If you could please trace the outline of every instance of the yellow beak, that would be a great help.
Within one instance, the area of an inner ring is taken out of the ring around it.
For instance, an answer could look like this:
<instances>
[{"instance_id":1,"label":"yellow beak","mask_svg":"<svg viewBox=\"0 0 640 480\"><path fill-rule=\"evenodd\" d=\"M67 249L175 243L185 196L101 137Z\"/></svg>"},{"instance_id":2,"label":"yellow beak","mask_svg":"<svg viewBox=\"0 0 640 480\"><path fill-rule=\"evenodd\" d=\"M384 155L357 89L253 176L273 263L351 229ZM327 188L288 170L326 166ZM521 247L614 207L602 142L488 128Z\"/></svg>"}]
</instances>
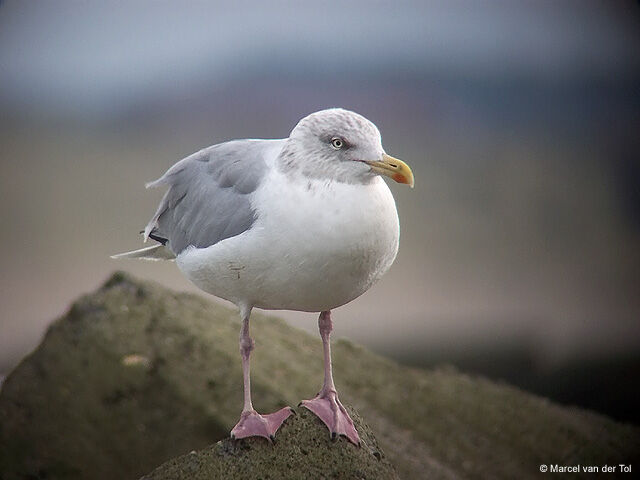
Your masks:
<instances>
[{"instance_id":1,"label":"yellow beak","mask_svg":"<svg viewBox=\"0 0 640 480\"><path fill-rule=\"evenodd\" d=\"M381 161L366 161L373 171L379 174L388 176L397 182L406 184L413 188L414 186L414 176L409 166L402 161L383 153L383 157Z\"/></svg>"}]
</instances>

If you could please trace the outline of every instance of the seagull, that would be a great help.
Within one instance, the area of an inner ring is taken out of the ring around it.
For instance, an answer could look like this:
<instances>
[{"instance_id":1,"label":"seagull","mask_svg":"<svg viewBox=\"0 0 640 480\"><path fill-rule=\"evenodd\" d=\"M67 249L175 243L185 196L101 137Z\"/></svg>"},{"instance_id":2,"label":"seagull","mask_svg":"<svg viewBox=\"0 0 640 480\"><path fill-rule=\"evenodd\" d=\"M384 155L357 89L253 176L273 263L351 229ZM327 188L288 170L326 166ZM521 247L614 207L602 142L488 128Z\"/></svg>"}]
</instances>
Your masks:
<instances>
[{"instance_id":1,"label":"seagull","mask_svg":"<svg viewBox=\"0 0 640 480\"><path fill-rule=\"evenodd\" d=\"M339 399L332 373L330 338L332 327L331 310L346 304L363 294L390 268L397 254L399 241L399 222L394 198L381 175L413 187L415 178L407 164L384 153L378 128L363 116L340 107L314 112L303 118L285 139L254 139L234 140L207 147L177 162L159 179L147 184L147 188L162 186L169 187L143 233L145 243L149 238L157 243L151 246L112 257L175 261L182 273L200 289L237 305L242 321L239 345L242 363L244 387L244 404L239 421L231 431L231 437L237 439L259 435L273 441L277 429L294 412L289 406L270 414L259 414L252 406L250 382L250 355L255 346L248 327L252 308L319 312L318 324L324 352L324 383L316 398L301 401L301 405L317 415L328 428L332 439L342 435L358 446L361 440L351 418Z\"/></svg>"}]
</instances>

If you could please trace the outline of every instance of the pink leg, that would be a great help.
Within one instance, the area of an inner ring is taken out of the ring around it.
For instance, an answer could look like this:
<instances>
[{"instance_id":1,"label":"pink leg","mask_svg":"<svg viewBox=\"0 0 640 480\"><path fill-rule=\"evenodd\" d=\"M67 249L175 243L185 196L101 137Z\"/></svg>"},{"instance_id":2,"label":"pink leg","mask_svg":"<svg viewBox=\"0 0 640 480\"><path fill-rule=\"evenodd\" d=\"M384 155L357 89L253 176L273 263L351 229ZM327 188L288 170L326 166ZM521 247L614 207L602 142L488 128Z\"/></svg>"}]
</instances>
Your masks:
<instances>
[{"instance_id":1,"label":"pink leg","mask_svg":"<svg viewBox=\"0 0 640 480\"><path fill-rule=\"evenodd\" d=\"M231 435L231 439L239 439L254 436L261 436L273 441L276 432L281 425L294 411L288 406L272 414L264 415L258 414L253 408L251 399L250 382L250 354L254 347L254 343L249 334L249 322L250 310L243 315L243 323L240 335L240 351L242 358L243 375L244 385L244 405L240 420L232 430Z\"/></svg>"},{"instance_id":2,"label":"pink leg","mask_svg":"<svg viewBox=\"0 0 640 480\"><path fill-rule=\"evenodd\" d=\"M320 314L318 322L320 334L323 342L324 358L324 383L322 389L314 399L301 401L301 405L307 408L315 414L325 423L329 430L332 439L336 439L338 435L344 435L354 444L359 445L360 441L359 436L355 428L352 420L339 400L333 379L332 372L330 342L330 334L332 330L331 311L324 311Z\"/></svg>"}]
</instances>

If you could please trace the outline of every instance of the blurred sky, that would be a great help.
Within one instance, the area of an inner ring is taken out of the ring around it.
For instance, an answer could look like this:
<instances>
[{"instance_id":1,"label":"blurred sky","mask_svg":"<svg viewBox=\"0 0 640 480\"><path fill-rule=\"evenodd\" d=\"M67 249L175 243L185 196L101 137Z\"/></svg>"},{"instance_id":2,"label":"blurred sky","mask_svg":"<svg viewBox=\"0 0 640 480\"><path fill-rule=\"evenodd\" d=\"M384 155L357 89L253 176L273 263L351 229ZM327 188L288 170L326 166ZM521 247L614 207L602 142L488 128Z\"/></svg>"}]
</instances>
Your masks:
<instances>
[{"instance_id":1,"label":"blurred sky","mask_svg":"<svg viewBox=\"0 0 640 480\"><path fill-rule=\"evenodd\" d=\"M640 15L638 2L509 2L239 2L5 1L0 4L0 180L1 189L0 372L6 372L37 343L46 326L80 294L94 289L116 268L178 288L195 291L172 264L112 262L108 255L140 246L137 233L153 212L162 192L144 191L144 183L160 176L175 161L205 146L232 138L284 138L301 117L320 108L342 106L360 112L379 125L387 151L414 166L416 190L391 185L401 214L401 251L394 267L373 291L335 312L336 332L387 353L456 351L479 344L511 344L527 349L541 365L569 358L615 355L640 351L640 207L638 154L640 125ZM315 332L315 315L287 312L284 317L302 328Z\"/></svg>"}]
</instances>

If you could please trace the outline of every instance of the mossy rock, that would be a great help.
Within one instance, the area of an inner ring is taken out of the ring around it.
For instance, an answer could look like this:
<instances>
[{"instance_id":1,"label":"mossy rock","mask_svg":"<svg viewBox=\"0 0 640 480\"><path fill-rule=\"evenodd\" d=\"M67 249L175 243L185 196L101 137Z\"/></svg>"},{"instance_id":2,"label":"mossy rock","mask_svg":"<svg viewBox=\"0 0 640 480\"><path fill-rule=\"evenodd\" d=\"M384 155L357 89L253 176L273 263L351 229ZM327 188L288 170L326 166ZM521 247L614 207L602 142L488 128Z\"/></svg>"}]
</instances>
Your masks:
<instances>
[{"instance_id":1,"label":"mossy rock","mask_svg":"<svg viewBox=\"0 0 640 480\"><path fill-rule=\"evenodd\" d=\"M222 478L233 480L326 479L357 480L366 479L395 479L399 478L380 449L370 429L355 411L348 409L361 436L361 446L355 446L342 437L333 442L330 438L326 426L316 417L304 408L298 408L296 415L289 417L279 431L273 444L262 438L253 438L238 440L225 439L200 451L195 451L171 460L156 469L142 480L206 480Z\"/></svg>"},{"instance_id":2,"label":"mossy rock","mask_svg":"<svg viewBox=\"0 0 640 480\"><path fill-rule=\"evenodd\" d=\"M99 290L76 301L67 314L52 324L39 347L6 378L0 393L0 479L9 480L30 478L91 479L136 479L174 457L204 448L226 437L238 418L242 403L242 377L238 344L239 320L236 312L195 295L176 293L151 282L140 281L118 272ZM639 464L640 430L582 409L564 407L509 386L466 375L450 368L423 370L406 368L344 340L333 341L334 376L342 402L351 404L371 427L381 447L401 478L538 478L540 464L574 465ZM289 326L281 320L254 312L251 326L257 347L252 356L252 384L255 409L268 414L286 405L294 406L317 393L322 383L322 349L319 339ZM216 445L196 455L202 459Z\"/></svg>"}]
</instances>

